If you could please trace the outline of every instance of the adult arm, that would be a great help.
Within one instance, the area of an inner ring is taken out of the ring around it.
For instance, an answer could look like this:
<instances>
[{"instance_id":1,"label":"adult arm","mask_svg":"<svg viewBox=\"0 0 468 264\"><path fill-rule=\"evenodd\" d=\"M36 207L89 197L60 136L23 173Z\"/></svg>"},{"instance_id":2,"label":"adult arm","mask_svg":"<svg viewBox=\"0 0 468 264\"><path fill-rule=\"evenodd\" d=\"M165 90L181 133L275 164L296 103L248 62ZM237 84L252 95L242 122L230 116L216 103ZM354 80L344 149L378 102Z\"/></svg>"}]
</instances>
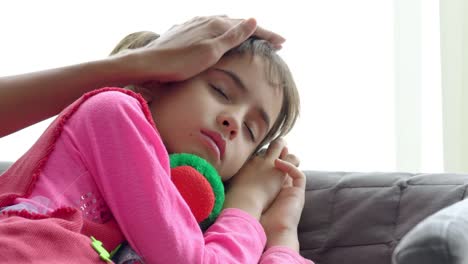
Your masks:
<instances>
[{"instance_id":1,"label":"adult arm","mask_svg":"<svg viewBox=\"0 0 468 264\"><path fill-rule=\"evenodd\" d=\"M122 57L118 59L112 58L70 66L19 75L0 78L0 124L0 137L4 136L38 122L46 119L57 114L65 107L81 96L85 92L108 85L117 86L125 81L121 73L125 71L123 60L129 59Z\"/></svg>"}]
</instances>

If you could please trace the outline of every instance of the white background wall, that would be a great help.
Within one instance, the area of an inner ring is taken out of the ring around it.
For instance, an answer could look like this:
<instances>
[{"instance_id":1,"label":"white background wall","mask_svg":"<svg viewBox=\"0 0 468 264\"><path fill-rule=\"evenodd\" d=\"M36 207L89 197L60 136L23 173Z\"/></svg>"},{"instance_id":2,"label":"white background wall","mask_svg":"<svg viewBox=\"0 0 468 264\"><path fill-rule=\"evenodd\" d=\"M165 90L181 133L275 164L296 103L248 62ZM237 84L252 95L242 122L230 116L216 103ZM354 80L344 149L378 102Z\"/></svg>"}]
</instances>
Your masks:
<instances>
[{"instance_id":1,"label":"white background wall","mask_svg":"<svg viewBox=\"0 0 468 264\"><path fill-rule=\"evenodd\" d=\"M287 138L290 150L300 156L303 169L362 171L396 171L395 151L394 90L394 2L386 0L317 0L286 2L260 1L163 1L109 1L43 1L3 1L0 5L0 76L17 74L92 60L107 56L117 42L128 33L143 30L150 30L161 33L173 25L199 15L225 14L239 18L255 17L260 25L280 33L288 39L280 53L290 66L300 91L302 102L302 114L294 130ZM15 160L30 147L50 121L45 121L14 134L0 139L0 160Z\"/></svg>"}]
</instances>

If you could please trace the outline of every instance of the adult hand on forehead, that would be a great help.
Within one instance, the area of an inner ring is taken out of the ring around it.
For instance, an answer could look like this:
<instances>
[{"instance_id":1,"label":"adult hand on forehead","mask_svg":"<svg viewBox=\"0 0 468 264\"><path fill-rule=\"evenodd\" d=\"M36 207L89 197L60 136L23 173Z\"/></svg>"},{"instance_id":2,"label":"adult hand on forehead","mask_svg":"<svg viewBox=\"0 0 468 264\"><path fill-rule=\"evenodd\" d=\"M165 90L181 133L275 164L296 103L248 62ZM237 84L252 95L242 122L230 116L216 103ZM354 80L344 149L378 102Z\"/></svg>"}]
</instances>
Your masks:
<instances>
[{"instance_id":1,"label":"adult hand on forehead","mask_svg":"<svg viewBox=\"0 0 468 264\"><path fill-rule=\"evenodd\" d=\"M163 82L172 82L185 80L205 70L216 63L227 51L239 45L248 38L253 35L271 42L274 47L280 48L285 39L278 34L257 26L255 19L233 19L226 16L212 16L210 17L196 17L180 25L173 26L172 28L144 48L138 49L133 52L126 53L133 55L130 62L133 67L133 76L138 80L155 80Z\"/></svg>"}]
</instances>

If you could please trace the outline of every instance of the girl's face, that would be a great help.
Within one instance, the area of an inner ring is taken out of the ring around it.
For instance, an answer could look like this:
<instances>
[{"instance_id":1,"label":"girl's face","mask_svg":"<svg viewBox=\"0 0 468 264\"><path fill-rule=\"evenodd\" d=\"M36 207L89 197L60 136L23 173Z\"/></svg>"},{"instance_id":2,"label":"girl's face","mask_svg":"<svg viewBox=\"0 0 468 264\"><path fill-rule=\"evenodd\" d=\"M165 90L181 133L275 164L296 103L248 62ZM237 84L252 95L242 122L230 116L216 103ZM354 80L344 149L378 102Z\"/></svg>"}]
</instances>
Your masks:
<instances>
[{"instance_id":1,"label":"girl's face","mask_svg":"<svg viewBox=\"0 0 468 264\"><path fill-rule=\"evenodd\" d=\"M264 62L259 57L241 56L232 56L222 59L213 67L186 81L165 85L154 90L154 96L150 106L153 118L164 143L169 153L190 153L195 154L205 159L215 167L224 181L230 179L243 165L269 131L279 114L283 97L281 89L271 86L265 76Z\"/></svg>"}]
</instances>

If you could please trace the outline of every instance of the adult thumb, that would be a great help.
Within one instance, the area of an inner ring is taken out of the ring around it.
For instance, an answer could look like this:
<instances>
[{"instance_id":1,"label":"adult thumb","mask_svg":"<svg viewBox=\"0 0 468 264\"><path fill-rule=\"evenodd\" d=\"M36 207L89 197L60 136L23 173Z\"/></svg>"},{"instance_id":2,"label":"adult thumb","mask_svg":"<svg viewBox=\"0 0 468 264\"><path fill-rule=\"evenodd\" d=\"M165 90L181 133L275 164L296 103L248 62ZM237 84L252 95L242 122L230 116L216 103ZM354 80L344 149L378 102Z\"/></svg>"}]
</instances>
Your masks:
<instances>
[{"instance_id":1,"label":"adult thumb","mask_svg":"<svg viewBox=\"0 0 468 264\"><path fill-rule=\"evenodd\" d=\"M244 41L250 37L255 31L257 27L257 23L254 18L250 18L243 21L233 27L217 38L221 49L227 51L239 45Z\"/></svg>"}]
</instances>

